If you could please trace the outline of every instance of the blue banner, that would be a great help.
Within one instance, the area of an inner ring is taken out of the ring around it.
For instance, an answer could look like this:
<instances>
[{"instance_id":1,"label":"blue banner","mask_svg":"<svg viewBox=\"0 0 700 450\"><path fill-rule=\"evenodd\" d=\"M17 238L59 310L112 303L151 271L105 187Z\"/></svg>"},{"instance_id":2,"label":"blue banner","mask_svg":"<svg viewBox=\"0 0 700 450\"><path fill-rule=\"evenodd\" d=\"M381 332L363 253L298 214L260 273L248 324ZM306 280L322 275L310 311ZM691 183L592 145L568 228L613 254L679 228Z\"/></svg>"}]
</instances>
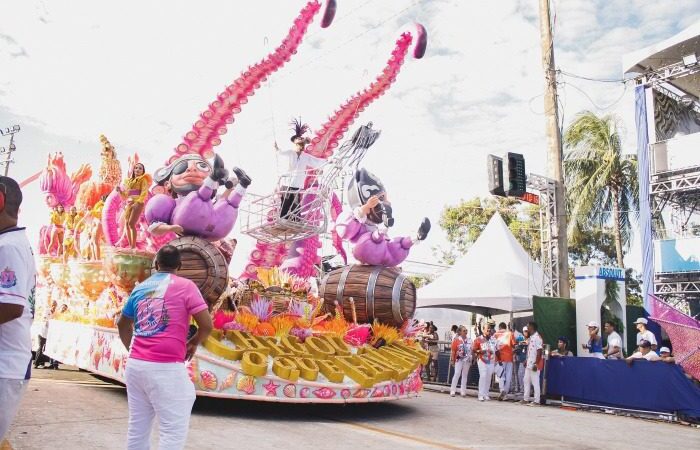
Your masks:
<instances>
[{"instance_id":1,"label":"blue banner","mask_svg":"<svg viewBox=\"0 0 700 450\"><path fill-rule=\"evenodd\" d=\"M638 177L639 189L639 222L641 234L642 252L642 286L644 306L648 312L650 303L649 295L654 293L653 287L654 271L654 263L650 193L651 170L649 158L649 141L647 117L646 92L645 86L640 85L635 88L635 121L637 136ZM652 109L654 105L649 105Z\"/></svg>"},{"instance_id":2,"label":"blue banner","mask_svg":"<svg viewBox=\"0 0 700 450\"><path fill-rule=\"evenodd\" d=\"M669 413L676 413L700 419L700 388L687 378L679 366L659 361L653 362L637 359L631 367L623 361L604 360L593 358L570 358L553 358L548 361L547 374L547 396L560 397L570 401L629 409Z\"/></svg>"}]
</instances>

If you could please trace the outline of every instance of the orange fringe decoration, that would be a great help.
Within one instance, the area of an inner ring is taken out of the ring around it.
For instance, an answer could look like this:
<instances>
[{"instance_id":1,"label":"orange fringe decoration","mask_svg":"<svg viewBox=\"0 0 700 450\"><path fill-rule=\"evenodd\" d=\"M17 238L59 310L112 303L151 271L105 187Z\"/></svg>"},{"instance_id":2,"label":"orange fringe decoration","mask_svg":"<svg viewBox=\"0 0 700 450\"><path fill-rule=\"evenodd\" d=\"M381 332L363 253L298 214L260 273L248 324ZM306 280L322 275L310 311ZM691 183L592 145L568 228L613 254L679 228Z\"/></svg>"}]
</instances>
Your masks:
<instances>
[{"instance_id":1,"label":"orange fringe decoration","mask_svg":"<svg viewBox=\"0 0 700 450\"><path fill-rule=\"evenodd\" d=\"M256 316L249 312L240 310L236 316L235 321L243 326L247 332L253 332L257 326L260 320Z\"/></svg>"},{"instance_id":2,"label":"orange fringe decoration","mask_svg":"<svg viewBox=\"0 0 700 450\"><path fill-rule=\"evenodd\" d=\"M287 315L278 315L270 318L270 324L274 327L275 331L275 336L279 338L288 335L290 330L294 327L295 323L295 319Z\"/></svg>"},{"instance_id":3,"label":"orange fringe decoration","mask_svg":"<svg viewBox=\"0 0 700 450\"><path fill-rule=\"evenodd\" d=\"M372 340L372 345L376 344L377 341L382 338L384 339L387 345L389 345L396 341L400 339L400 333L398 329L394 327L383 324L375 320L372 326L373 339Z\"/></svg>"}]
</instances>

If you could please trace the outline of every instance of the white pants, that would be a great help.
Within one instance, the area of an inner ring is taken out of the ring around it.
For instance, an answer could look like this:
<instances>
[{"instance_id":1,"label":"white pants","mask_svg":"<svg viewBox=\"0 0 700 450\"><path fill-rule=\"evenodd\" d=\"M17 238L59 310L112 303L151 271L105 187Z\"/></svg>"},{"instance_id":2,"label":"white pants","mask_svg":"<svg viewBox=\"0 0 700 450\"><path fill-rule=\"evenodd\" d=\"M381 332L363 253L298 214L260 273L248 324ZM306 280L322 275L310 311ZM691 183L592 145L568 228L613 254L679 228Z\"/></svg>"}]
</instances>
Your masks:
<instances>
[{"instance_id":1,"label":"white pants","mask_svg":"<svg viewBox=\"0 0 700 450\"><path fill-rule=\"evenodd\" d=\"M477 363L479 371L479 389L478 394L479 398L488 398L491 382L493 376L494 370L494 363L488 364L484 363L480 358Z\"/></svg>"},{"instance_id":2,"label":"white pants","mask_svg":"<svg viewBox=\"0 0 700 450\"><path fill-rule=\"evenodd\" d=\"M506 394L510 392L512 382L513 370L513 362L503 362L502 364L503 368L503 372L501 378L500 391Z\"/></svg>"},{"instance_id":3,"label":"white pants","mask_svg":"<svg viewBox=\"0 0 700 450\"><path fill-rule=\"evenodd\" d=\"M189 377L184 363L163 363L149 362L130 358L127 363L126 379L129 414L127 445L128 450L146 450L150 448L150 438L153 420L157 414L159 422L159 449L171 450L184 448L187 436L191 411L196 396L194 386Z\"/></svg>"},{"instance_id":4,"label":"white pants","mask_svg":"<svg viewBox=\"0 0 700 450\"><path fill-rule=\"evenodd\" d=\"M0 445L6 435L13 420L18 410L21 399L27 388L28 380L21 380L0 378Z\"/></svg>"},{"instance_id":5,"label":"white pants","mask_svg":"<svg viewBox=\"0 0 700 450\"><path fill-rule=\"evenodd\" d=\"M530 395L530 386L534 387L534 395L532 401L536 403L540 403L540 374L539 370L535 371L526 366L524 376L524 391L523 400L527 401Z\"/></svg>"},{"instance_id":6,"label":"white pants","mask_svg":"<svg viewBox=\"0 0 700 450\"><path fill-rule=\"evenodd\" d=\"M520 362L517 363L517 368L518 392L523 392L524 382L524 372L525 368L524 363Z\"/></svg>"},{"instance_id":7,"label":"white pants","mask_svg":"<svg viewBox=\"0 0 700 450\"><path fill-rule=\"evenodd\" d=\"M461 376L461 381L460 394L465 397L466 393L466 389L469 369L471 361L465 358L455 362L453 378L452 379L450 393L453 396L456 392L456 387L459 379Z\"/></svg>"}]
</instances>

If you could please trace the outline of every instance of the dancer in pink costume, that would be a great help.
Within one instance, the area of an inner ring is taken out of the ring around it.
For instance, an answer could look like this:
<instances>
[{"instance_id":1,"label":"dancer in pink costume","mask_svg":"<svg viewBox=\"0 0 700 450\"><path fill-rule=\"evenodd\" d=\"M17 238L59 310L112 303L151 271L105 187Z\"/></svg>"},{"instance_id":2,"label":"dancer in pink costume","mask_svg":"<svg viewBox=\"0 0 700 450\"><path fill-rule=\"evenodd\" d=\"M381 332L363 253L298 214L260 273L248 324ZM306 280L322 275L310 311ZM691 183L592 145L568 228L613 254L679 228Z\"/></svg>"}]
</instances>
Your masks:
<instances>
[{"instance_id":1,"label":"dancer in pink costume","mask_svg":"<svg viewBox=\"0 0 700 450\"><path fill-rule=\"evenodd\" d=\"M424 240L430 230L431 225L428 218L424 218L415 237L398 237L390 240L386 230L394 224L391 205L384 187L379 178L364 169L359 169L355 174L348 187L348 200L352 210L343 212L338 218L335 228L340 237L354 244L352 251L355 258L363 264L393 267L402 263L407 257L412 246L417 242Z\"/></svg>"}]
</instances>

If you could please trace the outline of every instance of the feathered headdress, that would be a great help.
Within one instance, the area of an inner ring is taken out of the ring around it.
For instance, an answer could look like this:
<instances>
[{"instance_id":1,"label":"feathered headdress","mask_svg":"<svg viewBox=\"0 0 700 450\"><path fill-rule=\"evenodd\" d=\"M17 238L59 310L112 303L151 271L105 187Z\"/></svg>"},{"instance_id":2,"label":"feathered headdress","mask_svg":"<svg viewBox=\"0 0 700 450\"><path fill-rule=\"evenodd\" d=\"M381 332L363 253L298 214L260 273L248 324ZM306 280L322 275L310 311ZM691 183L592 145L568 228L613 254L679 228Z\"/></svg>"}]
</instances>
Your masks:
<instances>
[{"instance_id":1,"label":"feathered headdress","mask_svg":"<svg viewBox=\"0 0 700 450\"><path fill-rule=\"evenodd\" d=\"M305 133L309 131L309 126L301 122L301 118L294 118L290 123L291 129L294 133L291 138L291 141L298 137L302 137Z\"/></svg>"}]
</instances>

